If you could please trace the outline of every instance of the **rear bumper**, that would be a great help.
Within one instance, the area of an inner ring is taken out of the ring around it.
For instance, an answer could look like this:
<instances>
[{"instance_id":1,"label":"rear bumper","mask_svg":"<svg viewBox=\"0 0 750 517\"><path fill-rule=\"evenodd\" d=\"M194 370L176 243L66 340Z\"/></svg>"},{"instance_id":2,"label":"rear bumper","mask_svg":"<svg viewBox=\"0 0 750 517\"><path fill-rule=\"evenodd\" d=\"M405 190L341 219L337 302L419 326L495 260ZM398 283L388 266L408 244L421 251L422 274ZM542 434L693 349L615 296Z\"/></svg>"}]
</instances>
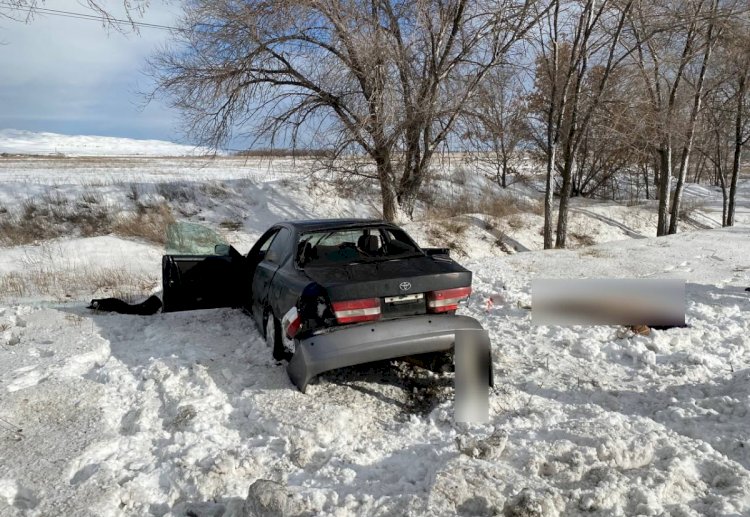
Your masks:
<instances>
[{"instance_id":1,"label":"rear bumper","mask_svg":"<svg viewBox=\"0 0 750 517\"><path fill-rule=\"evenodd\" d=\"M299 341L294 354L287 368L289 376L293 383L304 393L307 385L312 378L323 372L338 368L376 361L431 352L448 351L454 346L456 330L483 329L477 320L466 316L448 315L424 315L345 327Z\"/></svg>"}]
</instances>

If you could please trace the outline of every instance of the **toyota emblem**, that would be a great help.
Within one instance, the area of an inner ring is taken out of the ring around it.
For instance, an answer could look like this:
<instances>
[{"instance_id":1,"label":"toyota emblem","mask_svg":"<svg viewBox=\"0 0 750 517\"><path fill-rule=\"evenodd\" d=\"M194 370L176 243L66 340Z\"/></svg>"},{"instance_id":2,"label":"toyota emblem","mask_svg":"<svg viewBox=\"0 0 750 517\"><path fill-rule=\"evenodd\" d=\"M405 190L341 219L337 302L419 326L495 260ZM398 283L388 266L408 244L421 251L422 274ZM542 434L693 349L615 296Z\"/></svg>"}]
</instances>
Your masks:
<instances>
[{"instance_id":1,"label":"toyota emblem","mask_svg":"<svg viewBox=\"0 0 750 517\"><path fill-rule=\"evenodd\" d=\"M410 282L403 282L399 284L399 288L403 291L407 291L411 289L412 286Z\"/></svg>"}]
</instances>

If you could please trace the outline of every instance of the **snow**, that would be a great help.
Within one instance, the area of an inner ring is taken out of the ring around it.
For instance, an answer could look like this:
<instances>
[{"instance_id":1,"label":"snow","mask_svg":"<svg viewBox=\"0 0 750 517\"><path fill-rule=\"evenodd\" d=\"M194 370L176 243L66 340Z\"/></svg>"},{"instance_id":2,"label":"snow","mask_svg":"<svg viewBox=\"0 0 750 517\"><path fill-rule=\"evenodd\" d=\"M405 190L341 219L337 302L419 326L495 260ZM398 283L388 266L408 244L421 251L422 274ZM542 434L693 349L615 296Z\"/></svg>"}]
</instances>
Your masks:
<instances>
[{"instance_id":1,"label":"snow","mask_svg":"<svg viewBox=\"0 0 750 517\"><path fill-rule=\"evenodd\" d=\"M89 156L168 156L202 155L210 153L208 149L158 140L142 140L127 138L92 136L76 136L45 132L35 132L23 130L7 129L0 129L0 153L44 155Z\"/></svg>"},{"instance_id":2,"label":"snow","mask_svg":"<svg viewBox=\"0 0 750 517\"><path fill-rule=\"evenodd\" d=\"M693 213L709 230L686 222L684 234L653 239L652 206L575 200L573 217L596 245L540 252L539 215L526 212L510 223L480 213L442 219L426 218L405 225L422 244L439 245L441 236L455 238L460 261L474 272L474 293L462 312L478 319L491 334L496 385L491 392L489 424L454 423L451 378L404 365L374 364L325 373L299 394L249 318L240 311L223 309L139 316L94 313L84 307L89 298L108 294L85 283L100 270L139 279L143 295L159 289L161 248L155 244L109 235L87 237L78 235L0 249L0 275L59 278L59 290L24 298L0 295L0 515L354 515L734 515L750 515L750 294L749 181L741 181L737 228L716 229L722 195L712 187L688 185L685 198L703 200ZM94 190L112 210L132 210L131 183L139 184L141 200L169 200L179 219L211 225L243 252L276 219L376 215L376 204L366 190L339 197L299 172L306 163L187 159L106 159L94 169L77 159L58 169L49 161L0 162L0 206L12 211L53 191L71 201ZM529 309L532 278L684 278L688 327L636 335L624 328L533 326ZM226 219L240 223L236 229L221 229ZM458 224L466 226L460 235L449 233Z\"/></svg>"}]
</instances>

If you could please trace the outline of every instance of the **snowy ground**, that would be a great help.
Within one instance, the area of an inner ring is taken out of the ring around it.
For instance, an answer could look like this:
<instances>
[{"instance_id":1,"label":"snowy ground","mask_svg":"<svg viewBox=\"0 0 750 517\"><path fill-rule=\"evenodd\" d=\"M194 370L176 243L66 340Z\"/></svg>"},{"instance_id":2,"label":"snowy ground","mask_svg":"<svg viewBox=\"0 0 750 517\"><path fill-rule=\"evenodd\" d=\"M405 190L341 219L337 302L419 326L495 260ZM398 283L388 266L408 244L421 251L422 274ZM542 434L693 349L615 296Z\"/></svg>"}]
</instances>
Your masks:
<instances>
[{"instance_id":1,"label":"snowy ground","mask_svg":"<svg viewBox=\"0 0 750 517\"><path fill-rule=\"evenodd\" d=\"M170 156L201 155L209 153L207 149L158 140L140 140L125 138L93 136L65 135L55 133L37 132L9 129L0 129L0 153L45 155L86 156L111 156L115 155L130 156Z\"/></svg>"},{"instance_id":2,"label":"snowy ground","mask_svg":"<svg viewBox=\"0 0 750 517\"><path fill-rule=\"evenodd\" d=\"M475 272L474 294L464 312L480 320L492 336L496 385L491 394L489 425L465 425L452 422L451 380L410 367L379 364L323 374L303 395L293 389L282 365L276 364L248 317L230 309L144 317L90 313L83 305L95 292L71 289L69 276L78 281L96 277L97 266L141 279L144 292L158 288L160 248L155 244L113 236L72 237L0 249L0 275L61 278L57 294L7 296L0 306L0 515L243 515L275 500L288 514L337 515L750 515L750 294L743 290L750 285L750 185L744 181L736 229L692 231L667 238L651 239L650 208L577 201L580 218L598 244L565 251L504 253L539 248L538 215L526 212L510 223L479 214L460 217L463 263ZM0 206L11 212L53 190L71 201L94 189L103 205L129 211L133 182L138 184L140 198L169 200L178 219L202 222L219 230L244 252L263 229L280 218L376 214L376 205L362 193L340 198L310 182L289 162L263 169L268 164L220 159L200 168L191 160L118 162L108 169L106 159L86 176L87 164L75 160L68 167L0 161ZM635 336L618 327L534 327L529 312L531 278L642 277L686 279L688 327ZM703 200L692 216L714 228L721 195L706 186L690 186L688 195ZM431 218L406 225L419 240L428 241L456 227Z\"/></svg>"}]
</instances>

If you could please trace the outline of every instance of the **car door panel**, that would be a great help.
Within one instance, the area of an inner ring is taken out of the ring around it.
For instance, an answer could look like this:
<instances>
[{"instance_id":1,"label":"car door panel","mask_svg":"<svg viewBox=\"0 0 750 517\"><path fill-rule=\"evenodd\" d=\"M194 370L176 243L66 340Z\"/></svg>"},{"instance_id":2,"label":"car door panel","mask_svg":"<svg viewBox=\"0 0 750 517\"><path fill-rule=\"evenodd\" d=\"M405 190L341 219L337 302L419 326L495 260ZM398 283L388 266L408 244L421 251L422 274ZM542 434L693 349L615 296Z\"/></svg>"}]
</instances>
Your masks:
<instances>
[{"instance_id":1,"label":"car door panel","mask_svg":"<svg viewBox=\"0 0 750 517\"><path fill-rule=\"evenodd\" d=\"M163 305L163 312L168 312L226 307L236 307L240 305L242 292L240 280L242 276L244 258L234 250L230 255L164 255L162 261Z\"/></svg>"},{"instance_id":2,"label":"car door panel","mask_svg":"<svg viewBox=\"0 0 750 517\"><path fill-rule=\"evenodd\" d=\"M253 277L252 285L253 301L253 315L258 325L262 327L267 309L271 307L272 312L276 312L269 302L269 294L271 294L271 286L277 271L289 257L292 238L291 230L281 226L266 251L261 256ZM284 315L274 314L279 318Z\"/></svg>"}]
</instances>

